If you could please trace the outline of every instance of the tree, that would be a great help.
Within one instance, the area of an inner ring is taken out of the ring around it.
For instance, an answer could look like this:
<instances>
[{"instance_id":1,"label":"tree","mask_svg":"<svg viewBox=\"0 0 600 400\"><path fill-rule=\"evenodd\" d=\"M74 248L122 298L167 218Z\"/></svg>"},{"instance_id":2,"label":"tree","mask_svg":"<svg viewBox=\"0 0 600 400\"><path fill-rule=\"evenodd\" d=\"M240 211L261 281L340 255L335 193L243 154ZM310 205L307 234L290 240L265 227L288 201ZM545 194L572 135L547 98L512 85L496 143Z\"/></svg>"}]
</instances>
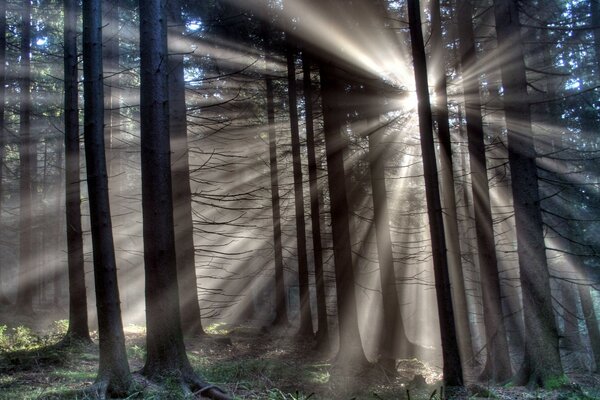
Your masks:
<instances>
[{"instance_id":1,"label":"tree","mask_svg":"<svg viewBox=\"0 0 600 400\"><path fill-rule=\"evenodd\" d=\"M69 285L69 326L67 334L67 340L79 340L90 341L88 322L82 231L80 200L81 196L79 124L78 99L77 30L77 2L73 0L64 0L64 81L65 163L65 194L67 241L67 254Z\"/></svg>"},{"instance_id":2,"label":"tree","mask_svg":"<svg viewBox=\"0 0 600 400\"><path fill-rule=\"evenodd\" d=\"M203 335L204 331L201 323L201 313L199 304L193 235L192 205L190 181L189 156L188 152L184 70L184 58L182 53L178 52L169 55L168 73L169 77L169 115L172 156L173 210L178 280L180 292L181 321L184 334L189 335ZM171 34L174 41L180 37L183 24L181 16L181 7L179 1L170 1L168 7L168 16L171 26Z\"/></svg>"},{"instance_id":3,"label":"tree","mask_svg":"<svg viewBox=\"0 0 600 400\"><path fill-rule=\"evenodd\" d=\"M274 267L275 283L274 281L275 316L272 324L275 326L281 326L289 324L286 303L282 242L281 219L278 172L277 149L277 141L275 123L275 116L274 95L273 78L271 68L271 54L272 40L269 26L264 21L261 25L261 33L264 44L265 62L265 71L264 76L265 82L267 123L269 150L269 163L270 185L272 218L273 240Z\"/></svg>"},{"instance_id":4,"label":"tree","mask_svg":"<svg viewBox=\"0 0 600 400\"><path fill-rule=\"evenodd\" d=\"M275 317L273 323L276 327L288 323L287 310L285 300L285 289L283 261L281 237L281 225L278 176L277 149L275 123L273 79L269 74L267 67L266 78L267 111L270 163L269 161L272 216L274 247L275 269Z\"/></svg>"},{"instance_id":5,"label":"tree","mask_svg":"<svg viewBox=\"0 0 600 400\"><path fill-rule=\"evenodd\" d=\"M396 358L408 358L414 356L414 346L407 337L400 310L393 254L385 177L385 167L387 156L386 145L383 140L384 132L383 127L378 126L378 121L375 121L375 130L369 133L368 141L369 149L368 157L372 192L374 223L379 264L380 278L383 306L383 319L385 325L381 328L380 337L380 363L386 371L396 371ZM375 102L374 95L368 99ZM396 344L400 343L400 349Z\"/></svg>"},{"instance_id":6,"label":"tree","mask_svg":"<svg viewBox=\"0 0 600 400\"><path fill-rule=\"evenodd\" d=\"M310 306L309 285L308 266L306 248L305 215L300 148L300 144L298 123L295 60L295 47L292 43L288 42L286 55L287 67L289 110L290 120L293 164L294 196L296 229L298 268L298 276L300 300L300 325L298 334L301 336L313 336L313 331L312 320Z\"/></svg>"},{"instance_id":7,"label":"tree","mask_svg":"<svg viewBox=\"0 0 600 400\"><path fill-rule=\"evenodd\" d=\"M449 272L452 288L452 296L454 308L456 315L456 327L461 358L464 365L474 362L473 348L469 320L469 315L461 256L455 194L455 184L452 159L452 151L449 119L447 85L445 63L440 61L444 59L445 52L443 43L440 0L431 0L431 43L433 55L439 58L433 63L434 87L436 97L435 116L441 148L440 155L440 160L442 191L442 203L444 207L444 222L446 230L446 239L448 246Z\"/></svg>"},{"instance_id":8,"label":"tree","mask_svg":"<svg viewBox=\"0 0 600 400\"><path fill-rule=\"evenodd\" d=\"M20 186L19 190L20 198L19 233L19 278L16 303L17 312L25 315L33 313L34 273L34 265L32 253L33 249L32 242L32 177L33 151L31 129L31 109L32 105L31 90L31 0L23 0L21 12L20 64L19 73L19 89L20 95L19 118L19 152Z\"/></svg>"},{"instance_id":9,"label":"tree","mask_svg":"<svg viewBox=\"0 0 600 400\"><path fill-rule=\"evenodd\" d=\"M3 169L6 140L5 117L5 109L6 89L5 90L6 75L6 2L2 2L0 5L0 222L1 220L1 212L3 201L4 190L3 185ZM0 305L6 305L10 303L0 285ZM3 275L2 267L0 267L0 282L3 281L2 275Z\"/></svg>"},{"instance_id":10,"label":"tree","mask_svg":"<svg viewBox=\"0 0 600 400\"><path fill-rule=\"evenodd\" d=\"M420 5L418 0L408 0L409 25L418 103L419 125L426 191L427 208L432 246L436 293L442 345L444 382L451 386L462 386L463 380L460 357L456 335L445 240L443 219L441 205L433 139L432 113L429 98L426 60L424 44L421 26Z\"/></svg>"},{"instance_id":11,"label":"tree","mask_svg":"<svg viewBox=\"0 0 600 400\"><path fill-rule=\"evenodd\" d=\"M520 31L519 11L516 0L494 0L494 11L498 46L505 53L500 66L504 100L504 110L507 129L509 159L517 238L517 247L525 326L525 351L523 364L515 380L517 384L531 384L547 387L563 381L563 373L558 346L558 333L552 307L549 274L545 250L536 165L536 155L531 127L531 116L527 90L528 84Z\"/></svg>"},{"instance_id":12,"label":"tree","mask_svg":"<svg viewBox=\"0 0 600 400\"><path fill-rule=\"evenodd\" d=\"M339 348L336 362L340 365L353 365L360 368L368 364L362 345L359 328L355 289L354 266L352 260L352 251L350 239L349 213L343 155L345 145L341 131L345 123L345 114L338 101L344 94L344 86L339 70L329 62L321 61L320 66L321 85L328 177L328 184L330 199L331 220L337 301L337 309L339 324Z\"/></svg>"},{"instance_id":13,"label":"tree","mask_svg":"<svg viewBox=\"0 0 600 400\"><path fill-rule=\"evenodd\" d=\"M103 93L101 0L83 1L84 120L84 134L93 254L100 355L98 375L96 381L96 386L103 396L105 392L118 396L127 394L131 381L125 346L125 342L121 317L119 289L117 283L117 277L108 191L108 180L105 155L104 132L104 106Z\"/></svg>"},{"instance_id":14,"label":"tree","mask_svg":"<svg viewBox=\"0 0 600 400\"><path fill-rule=\"evenodd\" d=\"M475 225L482 292L483 314L486 337L486 363L480 378L493 380L497 382L507 381L512 375L512 371L501 301L501 292L490 198L486 159L481 101L477 74L473 72L476 67L476 48L472 22L473 8L469 0L459 0L457 5L460 63L461 67L465 106L465 114L470 164Z\"/></svg>"},{"instance_id":15,"label":"tree","mask_svg":"<svg viewBox=\"0 0 600 400\"><path fill-rule=\"evenodd\" d=\"M194 372L185 352L181 325L173 217L173 205L170 156L167 29L166 0L139 1L140 37L144 38L140 44L141 83L140 87L142 196L146 312L147 330L146 345L147 353L143 374L150 379L159 381L168 377L177 378L186 393L199 390L203 395L216 399L230 399L225 393L201 380Z\"/></svg>"},{"instance_id":16,"label":"tree","mask_svg":"<svg viewBox=\"0 0 600 400\"><path fill-rule=\"evenodd\" d=\"M315 279L317 307L318 331L317 329L316 337L318 344L321 348L327 347L329 343L329 339L323 267L323 253L321 239L321 232L317 164L315 150L315 145L313 111L313 91L311 73L311 59L309 54L305 51L302 52L304 102L306 127L307 155L308 161L309 183L313 248L313 254L315 269Z\"/></svg>"}]
</instances>

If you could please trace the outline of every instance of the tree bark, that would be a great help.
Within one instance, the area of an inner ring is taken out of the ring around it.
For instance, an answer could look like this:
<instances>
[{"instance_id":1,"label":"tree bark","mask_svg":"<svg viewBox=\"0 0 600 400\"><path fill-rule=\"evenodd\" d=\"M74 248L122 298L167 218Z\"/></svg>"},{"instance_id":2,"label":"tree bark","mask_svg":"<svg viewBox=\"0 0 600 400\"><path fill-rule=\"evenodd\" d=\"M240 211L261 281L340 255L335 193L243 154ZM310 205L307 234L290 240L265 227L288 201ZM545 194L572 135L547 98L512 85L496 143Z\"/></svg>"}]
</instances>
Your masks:
<instances>
[{"instance_id":1,"label":"tree bark","mask_svg":"<svg viewBox=\"0 0 600 400\"><path fill-rule=\"evenodd\" d=\"M274 267L275 282L274 291L274 298L275 304L274 309L275 315L272 326L284 326L289 324L287 312L285 286L283 258L280 207L277 152L277 141L275 123L274 90L273 85L273 78L271 74L271 36L269 27L267 23L263 21L262 28L262 35L264 43L265 65L266 103L267 123L269 147L269 159L270 179L272 218L273 232L273 246L275 266Z\"/></svg>"},{"instance_id":2,"label":"tree bark","mask_svg":"<svg viewBox=\"0 0 600 400\"><path fill-rule=\"evenodd\" d=\"M104 148L104 117L102 55L102 37L101 4L100 0L90 0L83 2L84 115L84 132L91 229L93 250L94 272L98 321L100 356L97 384L110 394L123 395L127 393L131 382L121 318L120 304L108 193L108 181Z\"/></svg>"},{"instance_id":3,"label":"tree bark","mask_svg":"<svg viewBox=\"0 0 600 400\"><path fill-rule=\"evenodd\" d=\"M185 335L205 335L201 322L201 312L199 304L193 235L192 205L187 134L186 106L184 72L184 58L182 53L169 54L168 72L169 76L169 114L172 157L173 207L176 260L180 300L182 329ZM181 15L181 5L179 1L170 1L168 10L171 36L174 40L180 38L184 25Z\"/></svg>"},{"instance_id":4,"label":"tree bark","mask_svg":"<svg viewBox=\"0 0 600 400\"><path fill-rule=\"evenodd\" d=\"M442 203L444 207L444 222L446 229L446 239L448 246L448 253L452 291L453 304L456 315L456 327L461 358L464 367L474 364L473 348L470 328L469 315L464 279L457 217L455 191L455 183L453 170L451 138L450 132L446 73L444 61L446 52L444 48L442 33L441 13L439 0L431 0L431 39L432 53L438 59L433 65L435 80L434 88L436 96L436 120L440 145L440 158L442 193Z\"/></svg>"},{"instance_id":5,"label":"tree bark","mask_svg":"<svg viewBox=\"0 0 600 400\"><path fill-rule=\"evenodd\" d=\"M465 104L465 115L467 131L475 225L482 292L483 314L486 337L486 363L480 379L501 382L508 380L512 375L512 371L501 300L501 292L490 198L486 160L481 100L477 76L473 71L476 61L475 39L472 20L473 8L469 0L459 0L457 6L460 60Z\"/></svg>"},{"instance_id":6,"label":"tree bark","mask_svg":"<svg viewBox=\"0 0 600 400\"><path fill-rule=\"evenodd\" d=\"M450 386L462 386L463 380L460 357L456 334L445 239L443 217L441 206L432 127L432 113L429 99L426 60L421 24L419 0L408 0L409 25L418 102L419 125L426 191L426 196L433 256L433 262L442 348L444 382Z\"/></svg>"},{"instance_id":7,"label":"tree bark","mask_svg":"<svg viewBox=\"0 0 600 400\"><path fill-rule=\"evenodd\" d=\"M330 199L331 218L337 301L337 308L339 324L339 348L336 362L340 365L352 365L358 367L366 365L368 362L364 353L360 336L355 290L355 284L350 237L349 213L343 155L345 144L341 131L345 122L344 113L340 106L339 101L344 94L343 84L334 67L326 62L321 62L320 66L326 153L327 155L328 183Z\"/></svg>"},{"instance_id":8,"label":"tree bark","mask_svg":"<svg viewBox=\"0 0 600 400\"><path fill-rule=\"evenodd\" d=\"M520 31L519 13L516 0L494 0L494 9L498 47L503 50L503 62L501 66L505 116L507 128L509 160L512 182L512 190L516 225L518 254L525 326L525 353L524 362L514 383L546 386L554 384L564 378L558 347L558 332L552 307L549 274L545 250L536 165L536 157L531 126L531 115L528 101L526 71Z\"/></svg>"},{"instance_id":9,"label":"tree bark","mask_svg":"<svg viewBox=\"0 0 600 400\"><path fill-rule=\"evenodd\" d=\"M150 379L161 381L168 377L176 377L186 391L204 390L203 395L216 399L230 398L216 387L210 387L197 376L190 365L184 346L181 322L174 233L169 126L168 60L167 37L167 0L139 0L140 36L145 39L140 42L141 82L140 94L142 201L147 334L146 341L147 357L142 373Z\"/></svg>"},{"instance_id":10,"label":"tree bark","mask_svg":"<svg viewBox=\"0 0 600 400\"><path fill-rule=\"evenodd\" d=\"M380 332L379 361L386 371L396 371L395 359L400 358L407 358L414 357L414 346L408 339L402 317L398 298L397 283L394 264L390 226L385 178L385 164L387 157L386 145L383 141L384 130L378 126L375 131L370 133L368 139L369 149L368 158L372 191L373 208L377 250L378 254L383 307L383 318L384 324Z\"/></svg>"},{"instance_id":11,"label":"tree bark","mask_svg":"<svg viewBox=\"0 0 600 400\"><path fill-rule=\"evenodd\" d=\"M300 148L297 107L297 98L295 64L295 47L290 43L288 43L286 56L287 64L288 92L293 167L294 195L297 247L298 269L298 277L300 300L300 325L298 333L301 336L313 336L313 330L310 306L309 285L308 266L306 248L305 215Z\"/></svg>"},{"instance_id":12,"label":"tree bark","mask_svg":"<svg viewBox=\"0 0 600 400\"><path fill-rule=\"evenodd\" d=\"M65 192L68 272L69 286L69 328L66 336L68 340L77 340L90 341L88 322L87 303L84 263L81 213L80 141L79 136L77 34L77 10L78 4L76 0L64 0L64 87L65 159Z\"/></svg>"},{"instance_id":13,"label":"tree bark","mask_svg":"<svg viewBox=\"0 0 600 400\"><path fill-rule=\"evenodd\" d=\"M315 139L314 131L313 108L313 91L311 73L311 60L309 54L304 51L302 55L303 71L303 87L305 102L305 112L307 147L311 216L311 220L315 274L318 328L316 336L318 344L322 349L329 345L329 337L326 305L325 288L323 268L323 255L321 237L319 194Z\"/></svg>"},{"instance_id":14,"label":"tree bark","mask_svg":"<svg viewBox=\"0 0 600 400\"><path fill-rule=\"evenodd\" d=\"M6 2L0 2L0 227L2 223L2 217L1 213L4 193L3 189L3 170L5 150L6 141L5 118L5 111L6 89L5 90L6 75ZM7 305L11 303L6 296L0 283L0 305ZM3 265L0 268L0 282L5 282L2 277L4 274Z\"/></svg>"},{"instance_id":15,"label":"tree bark","mask_svg":"<svg viewBox=\"0 0 600 400\"><path fill-rule=\"evenodd\" d=\"M288 323L287 309L285 299L285 286L281 234L281 224L279 194L276 134L274 113L274 100L273 81L271 76L267 72L266 81L267 107L268 130L269 140L271 195L274 246L275 270L275 318L272 325L278 326L287 325Z\"/></svg>"},{"instance_id":16,"label":"tree bark","mask_svg":"<svg viewBox=\"0 0 600 400\"><path fill-rule=\"evenodd\" d=\"M32 230L33 219L32 204L33 189L32 180L32 166L34 162L31 128L31 79L30 74L31 70L30 63L31 41L31 0L23 0L21 14L20 60L19 77L20 106L19 111L19 158L20 180L19 188L20 198L19 237L19 264L16 306L17 313L30 316L33 312L33 296L36 278L34 274L34 264Z\"/></svg>"},{"instance_id":17,"label":"tree bark","mask_svg":"<svg viewBox=\"0 0 600 400\"><path fill-rule=\"evenodd\" d=\"M600 371L600 334L599 323L595 309L593 300L591 293L592 288L587 285L578 285L578 290L581 302L583 316L587 330L595 364L595 370L596 372Z\"/></svg>"}]
</instances>

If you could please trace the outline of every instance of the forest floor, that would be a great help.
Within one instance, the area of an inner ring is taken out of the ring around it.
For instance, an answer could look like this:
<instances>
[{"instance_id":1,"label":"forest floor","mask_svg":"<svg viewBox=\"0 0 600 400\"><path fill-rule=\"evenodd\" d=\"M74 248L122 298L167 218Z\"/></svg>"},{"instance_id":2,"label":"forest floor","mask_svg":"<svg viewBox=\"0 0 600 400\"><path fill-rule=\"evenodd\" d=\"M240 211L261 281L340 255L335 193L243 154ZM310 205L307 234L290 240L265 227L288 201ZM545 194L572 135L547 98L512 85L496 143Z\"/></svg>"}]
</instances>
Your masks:
<instances>
[{"instance_id":1,"label":"forest floor","mask_svg":"<svg viewBox=\"0 0 600 400\"><path fill-rule=\"evenodd\" d=\"M217 324L209 327L207 337L188 339L186 343L191 364L206 380L226 390L236 399L296 400L317 399L345 400L356 399L392 400L405 399L548 399L553 400L600 399L600 374L569 374L572 385L553 392L541 389L531 390L523 387L472 385L460 391L444 391L441 387L441 370L415 359L399 361L397 376L390 376L377 366L350 373L331 366L331 355L315 351L311 344L285 332L266 332L257 328L241 327L230 329L226 325ZM98 349L96 345L80 346L66 350L53 347L66 329L66 321L59 321L42 331L34 331L21 324L8 324L4 329L0 323L0 400L41 399L88 399L82 390L94 383L98 362ZM131 370L138 371L143 367L145 334L143 327L127 326L126 330L127 348ZM139 383L129 398L158 399L180 399L184 397L168 386L149 386ZM39 325L41 320L30 320L31 325ZM0 312L0 321L6 320Z\"/></svg>"}]
</instances>

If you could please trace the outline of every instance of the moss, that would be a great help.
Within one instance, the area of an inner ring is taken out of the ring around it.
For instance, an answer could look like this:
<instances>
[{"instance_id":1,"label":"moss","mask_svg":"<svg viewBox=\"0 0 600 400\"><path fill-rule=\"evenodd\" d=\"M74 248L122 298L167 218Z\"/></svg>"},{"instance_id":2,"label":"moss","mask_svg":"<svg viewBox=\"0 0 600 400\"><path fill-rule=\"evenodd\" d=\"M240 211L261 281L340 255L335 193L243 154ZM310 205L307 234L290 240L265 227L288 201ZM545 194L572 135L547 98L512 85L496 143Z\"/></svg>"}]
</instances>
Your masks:
<instances>
[{"instance_id":1,"label":"moss","mask_svg":"<svg viewBox=\"0 0 600 400\"><path fill-rule=\"evenodd\" d=\"M565 386L569 384L569 378L565 375L564 374L557 376L548 378L544 380L544 388L547 390L555 390Z\"/></svg>"}]
</instances>

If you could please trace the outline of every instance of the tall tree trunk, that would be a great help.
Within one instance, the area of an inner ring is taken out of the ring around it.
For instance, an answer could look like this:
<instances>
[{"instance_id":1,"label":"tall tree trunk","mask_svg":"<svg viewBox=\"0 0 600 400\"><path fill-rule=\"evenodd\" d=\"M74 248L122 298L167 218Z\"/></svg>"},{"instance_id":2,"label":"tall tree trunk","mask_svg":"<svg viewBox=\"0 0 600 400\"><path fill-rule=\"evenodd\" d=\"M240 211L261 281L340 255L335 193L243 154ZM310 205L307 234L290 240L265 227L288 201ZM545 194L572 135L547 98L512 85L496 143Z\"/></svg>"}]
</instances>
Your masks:
<instances>
[{"instance_id":1,"label":"tall tree trunk","mask_svg":"<svg viewBox=\"0 0 600 400\"><path fill-rule=\"evenodd\" d=\"M385 165L387 158L386 145L383 141L384 129L376 125L376 130L370 132L368 139L369 149L368 156L372 194L376 241L379 263L381 289L382 293L383 317L384 324L380 332L379 361L383 368L388 371L396 371L395 359L400 358L407 358L414 357L414 346L408 339L402 317L399 303L393 255L385 178Z\"/></svg>"},{"instance_id":2,"label":"tall tree trunk","mask_svg":"<svg viewBox=\"0 0 600 400\"><path fill-rule=\"evenodd\" d=\"M273 79L267 72L266 80L267 110L270 163L271 197L273 227L274 245L275 271L275 318L272 325L279 326L288 324L287 309L285 299L285 286L283 260L281 236L281 225L278 176L277 153L275 122Z\"/></svg>"},{"instance_id":3,"label":"tall tree trunk","mask_svg":"<svg viewBox=\"0 0 600 400\"><path fill-rule=\"evenodd\" d=\"M343 155L346 144L342 135L342 129L345 123L345 115L339 104L339 100L344 94L344 86L335 67L325 62L321 62L320 66L326 153L327 157L328 185L330 196L330 204L337 301L337 309L339 325L339 349L336 362L340 365L362 366L368 364L362 345L359 328L355 289L355 282L350 238L349 213Z\"/></svg>"},{"instance_id":4,"label":"tall tree trunk","mask_svg":"<svg viewBox=\"0 0 600 400\"><path fill-rule=\"evenodd\" d=\"M140 37L144 38L140 44L141 79L140 96L142 199L146 311L147 331L146 344L147 354L143 374L154 380L163 380L167 377L176 376L185 390L203 390L203 395L216 399L228 399L222 391L203 382L192 369L185 350L181 325L173 217L169 124L169 95L168 91L167 6L166 0L139 0Z\"/></svg>"},{"instance_id":5,"label":"tall tree trunk","mask_svg":"<svg viewBox=\"0 0 600 400\"><path fill-rule=\"evenodd\" d=\"M184 55L178 52L169 55L168 71L169 75L169 115L172 156L173 209L176 258L180 300L182 329L185 335L201 335L205 333L202 327L198 293L193 235L192 203L190 183L189 156L188 152L184 68ZM173 26L170 30L173 40L180 38L184 25L181 15L181 6L179 1L169 1L169 22Z\"/></svg>"},{"instance_id":6,"label":"tall tree trunk","mask_svg":"<svg viewBox=\"0 0 600 400\"><path fill-rule=\"evenodd\" d=\"M463 380L460 357L456 335L454 315L446 250L443 216L441 206L432 127L432 114L429 98L426 59L425 50L421 26L420 5L418 0L408 0L408 9L411 43L418 101L419 127L425 179L427 207L428 212L433 256L433 263L440 329L442 345L444 382L449 386L462 386Z\"/></svg>"},{"instance_id":7,"label":"tall tree trunk","mask_svg":"<svg viewBox=\"0 0 600 400\"><path fill-rule=\"evenodd\" d=\"M31 130L31 79L30 75L31 69L30 65L31 39L31 0L23 0L21 14L21 26L19 84L20 99L19 116L19 155L20 183L19 187L20 199L19 234L19 267L16 306L18 314L30 315L33 311L33 295L35 286L34 261L32 239L32 194L32 178L33 150Z\"/></svg>"},{"instance_id":8,"label":"tall tree trunk","mask_svg":"<svg viewBox=\"0 0 600 400\"><path fill-rule=\"evenodd\" d=\"M599 323L595 309L593 300L591 293L592 288L590 286L579 284L578 289L582 308L583 316L586 326L595 364L595 370L596 372L600 371L600 334Z\"/></svg>"},{"instance_id":9,"label":"tall tree trunk","mask_svg":"<svg viewBox=\"0 0 600 400\"><path fill-rule=\"evenodd\" d=\"M118 396L127 394L131 381L130 372L127 359L121 316L119 290L117 282L117 276L108 193L108 185L104 141L104 107L103 96L101 0L89 0L83 2L83 45L84 99L84 132L91 229L93 250L94 272L98 321L100 356L97 383L101 390Z\"/></svg>"},{"instance_id":10,"label":"tall tree trunk","mask_svg":"<svg viewBox=\"0 0 600 400\"><path fill-rule=\"evenodd\" d=\"M483 314L486 337L486 363L480 379L491 379L496 382L507 381L512 375L512 370L502 308L500 281L496 250L487 171L482 112L482 108L477 75L474 71L476 59L475 39L472 20L473 8L469 0L459 0L457 7L460 59L465 105L465 117L466 121L472 186L472 192L478 253L482 291Z\"/></svg>"},{"instance_id":11,"label":"tall tree trunk","mask_svg":"<svg viewBox=\"0 0 600 400\"><path fill-rule=\"evenodd\" d=\"M519 13L516 0L494 0L494 8L498 46L503 53L501 68L502 83L504 91L504 107L508 139L509 164L511 172L513 201L514 205L517 237L517 246L525 325L525 355L523 364L516 380L517 384L531 384L547 386L562 380L563 372L558 347L558 332L552 307L549 274L545 250L542 219L540 205L534 143L531 122L530 106L528 101L526 71L520 31Z\"/></svg>"},{"instance_id":12,"label":"tall tree trunk","mask_svg":"<svg viewBox=\"0 0 600 400\"><path fill-rule=\"evenodd\" d=\"M313 91L311 73L311 60L309 54L304 51L302 55L303 71L303 89L305 101L305 113L308 167L310 196L312 234L314 260L318 324L317 337L318 345L322 348L326 348L329 344L329 337L326 305L325 288L323 268L323 255L321 237L319 194L316 153L314 131L313 108Z\"/></svg>"},{"instance_id":13,"label":"tall tree trunk","mask_svg":"<svg viewBox=\"0 0 600 400\"><path fill-rule=\"evenodd\" d=\"M105 25L103 28L103 46L104 50L103 55L104 82L105 132L105 146L108 162L107 164L109 177L115 176L115 172L113 166L118 155L114 150L116 146L116 142L115 137L119 128L120 121L119 98L118 94L119 88L119 58L120 54L119 47L119 14L120 0L103 0L103 7L105 14L103 18Z\"/></svg>"},{"instance_id":14,"label":"tall tree trunk","mask_svg":"<svg viewBox=\"0 0 600 400\"><path fill-rule=\"evenodd\" d=\"M6 67L6 11L6 2L2 1L0 4L0 226L2 226L2 217L1 213L3 204L3 198L4 194L3 187L3 169L6 140L5 119L5 97ZM0 283L0 305L6 305L10 303L4 292ZM2 278L4 265L0 265L0 282L4 282L4 279Z\"/></svg>"},{"instance_id":15,"label":"tall tree trunk","mask_svg":"<svg viewBox=\"0 0 600 400\"><path fill-rule=\"evenodd\" d=\"M84 264L81 212L81 195L79 123L78 100L77 30L78 1L74 0L64 0L64 92L65 154L65 192L67 243L67 253L69 288L69 326L67 334L67 340L90 340L88 324L87 301Z\"/></svg>"},{"instance_id":16,"label":"tall tree trunk","mask_svg":"<svg viewBox=\"0 0 600 400\"><path fill-rule=\"evenodd\" d=\"M298 268L298 276L300 300L300 325L298 333L301 336L309 336L313 335L313 330L310 306L308 267L306 247L305 216L300 145L297 108L297 98L295 64L295 46L288 42L286 57L287 61L288 91L293 167L294 193L297 248Z\"/></svg>"},{"instance_id":17,"label":"tall tree trunk","mask_svg":"<svg viewBox=\"0 0 600 400\"><path fill-rule=\"evenodd\" d=\"M446 238L447 242L453 303L456 316L456 328L461 359L465 367L474 363L473 348L470 329L469 314L464 279L457 216L451 142L449 122L447 87L446 73L444 60L446 53L443 42L440 4L440 0L431 0L431 43L433 56L438 60L433 65L435 80L434 88L436 96L436 120L441 148L440 153L441 180L442 186L442 203L444 207L444 222L446 229Z\"/></svg>"},{"instance_id":18,"label":"tall tree trunk","mask_svg":"<svg viewBox=\"0 0 600 400\"><path fill-rule=\"evenodd\" d=\"M262 35L264 43L265 63L265 72L267 120L269 147L269 157L272 217L273 231L273 246L275 266L274 267L275 282L274 291L274 298L275 304L274 309L275 315L272 326L283 326L289 324L287 312L285 288L283 257L279 189L277 151L277 143L275 123L274 91L273 82L273 78L271 74L271 36L269 25L265 22L262 23Z\"/></svg>"}]
</instances>

